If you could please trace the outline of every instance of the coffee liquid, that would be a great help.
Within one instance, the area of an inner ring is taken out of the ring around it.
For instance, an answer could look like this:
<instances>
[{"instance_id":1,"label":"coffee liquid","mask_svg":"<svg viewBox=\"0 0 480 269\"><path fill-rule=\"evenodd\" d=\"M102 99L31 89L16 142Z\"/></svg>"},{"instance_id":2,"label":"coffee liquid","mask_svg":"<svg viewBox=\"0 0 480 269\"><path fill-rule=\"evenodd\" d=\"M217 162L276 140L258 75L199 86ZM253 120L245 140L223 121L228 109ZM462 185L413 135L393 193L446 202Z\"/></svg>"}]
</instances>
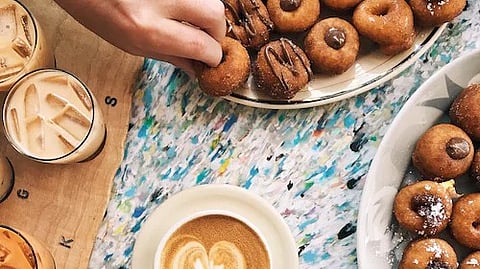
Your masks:
<instances>
[{"instance_id":1,"label":"coffee liquid","mask_svg":"<svg viewBox=\"0 0 480 269\"><path fill-rule=\"evenodd\" d=\"M262 240L256 232L243 222L235 218L223 215L208 215L191 220L176 230L168 240L162 253L161 269L181 269L185 268L206 269L214 269L218 268L229 269L235 269L239 268L250 269L266 269L270 268L270 261L268 252L266 247Z\"/></svg>"}]
</instances>

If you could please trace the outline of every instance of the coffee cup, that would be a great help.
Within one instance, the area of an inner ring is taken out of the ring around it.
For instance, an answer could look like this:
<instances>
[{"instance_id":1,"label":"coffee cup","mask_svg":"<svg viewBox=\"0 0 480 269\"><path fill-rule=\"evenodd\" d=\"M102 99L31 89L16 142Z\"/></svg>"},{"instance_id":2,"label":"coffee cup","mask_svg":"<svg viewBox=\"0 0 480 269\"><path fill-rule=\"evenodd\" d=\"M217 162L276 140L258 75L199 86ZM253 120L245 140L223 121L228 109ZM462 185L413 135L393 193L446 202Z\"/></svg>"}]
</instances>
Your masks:
<instances>
[{"instance_id":1,"label":"coffee cup","mask_svg":"<svg viewBox=\"0 0 480 269\"><path fill-rule=\"evenodd\" d=\"M52 49L47 45L47 41L41 27L30 11L22 4L16 0L0 0L0 91L7 91L13 83L23 75L33 70L48 67L53 67L55 63Z\"/></svg>"},{"instance_id":2,"label":"coffee cup","mask_svg":"<svg viewBox=\"0 0 480 269\"><path fill-rule=\"evenodd\" d=\"M7 199L13 188L14 182L14 173L13 168L9 160L4 156L0 156L0 203Z\"/></svg>"},{"instance_id":3,"label":"coffee cup","mask_svg":"<svg viewBox=\"0 0 480 269\"><path fill-rule=\"evenodd\" d=\"M220 210L209 210L199 212L183 219L174 224L163 236L156 250L154 264L154 269L181 269L185 268L206 269L267 269L271 268L271 260L269 248L260 230L243 217L228 211Z\"/></svg>"},{"instance_id":4,"label":"coffee cup","mask_svg":"<svg viewBox=\"0 0 480 269\"><path fill-rule=\"evenodd\" d=\"M58 163L62 164L80 162L92 159L102 150L106 137L106 128L100 107L95 97L85 84L75 76L67 71L56 69L39 69L25 75L14 84L6 97L3 109L3 125L7 139L18 152L31 159L46 163Z\"/></svg>"},{"instance_id":5,"label":"coffee cup","mask_svg":"<svg viewBox=\"0 0 480 269\"><path fill-rule=\"evenodd\" d=\"M0 268L11 268L34 269L55 269L56 267L53 257L44 244L31 235L16 228L0 224Z\"/></svg>"}]
</instances>

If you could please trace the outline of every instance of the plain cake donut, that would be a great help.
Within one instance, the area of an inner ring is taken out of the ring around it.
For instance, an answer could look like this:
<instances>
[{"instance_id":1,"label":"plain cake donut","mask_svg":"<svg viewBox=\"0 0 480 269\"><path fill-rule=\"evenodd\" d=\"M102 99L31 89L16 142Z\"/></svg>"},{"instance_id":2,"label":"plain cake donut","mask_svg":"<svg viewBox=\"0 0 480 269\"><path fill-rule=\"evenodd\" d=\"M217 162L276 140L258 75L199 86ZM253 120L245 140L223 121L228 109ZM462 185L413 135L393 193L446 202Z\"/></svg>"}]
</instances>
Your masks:
<instances>
[{"instance_id":1,"label":"plain cake donut","mask_svg":"<svg viewBox=\"0 0 480 269\"><path fill-rule=\"evenodd\" d=\"M379 44L382 52L387 55L394 55L403 51L407 50L412 47L414 40L415 34L413 13L409 5L403 0L363 0L355 9L353 15L353 22L359 33Z\"/></svg>"},{"instance_id":2,"label":"plain cake donut","mask_svg":"<svg viewBox=\"0 0 480 269\"><path fill-rule=\"evenodd\" d=\"M331 17L320 21L314 25L308 33L304 41L305 51L311 62L313 71L317 73L340 74L346 71L354 64L358 54L360 45L357 30L348 22L340 18Z\"/></svg>"},{"instance_id":3,"label":"plain cake donut","mask_svg":"<svg viewBox=\"0 0 480 269\"><path fill-rule=\"evenodd\" d=\"M428 268L456 269L458 265L457 257L455 252L451 245L445 240L437 238L430 238L426 239L422 239L410 242L404 251L401 261L399 265L399 269L426 269Z\"/></svg>"},{"instance_id":4,"label":"plain cake donut","mask_svg":"<svg viewBox=\"0 0 480 269\"><path fill-rule=\"evenodd\" d=\"M269 0L267 3L267 7L271 20L273 21L275 30L282 33L299 32L305 31L313 25L317 20L320 14L320 0Z\"/></svg>"},{"instance_id":5,"label":"plain cake donut","mask_svg":"<svg viewBox=\"0 0 480 269\"><path fill-rule=\"evenodd\" d=\"M394 202L394 215L400 226L410 231L423 236L433 236L444 230L448 225L452 210L452 196L456 193L452 184L448 183L440 183L424 180L408 185L402 188L395 197Z\"/></svg>"},{"instance_id":6,"label":"plain cake donut","mask_svg":"<svg viewBox=\"0 0 480 269\"><path fill-rule=\"evenodd\" d=\"M457 125L461 128L470 136L472 140L480 141L480 84L472 84L463 90L455 99L450 108L449 113L450 118L453 124Z\"/></svg>"},{"instance_id":7,"label":"plain cake donut","mask_svg":"<svg viewBox=\"0 0 480 269\"><path fill-rule=\"evenodd\" d=\"M480 267L480 251L476 251L471 253L466 257L464 258L460 264L460 269L479 269Z\"/></svg>"},{"instance_id":8,"label":"plain cake donut","mask_svg":"<svg viewBox=\"0 0 480 269\"><path fill-rule=\"evenodd\" d=\"M453 206L452 217L450 225L451 231L454 238L461 244L470 248L475 249L480 249L480 193L471 193L465 195L458 199Z\"/></svg>"},{"instance_id":9,"label":"plain cake donut","mask_svg":"<svg viewBox=\"0 0 480 269\"><path fill-rule=\"evenodd\" d=\"M222 62L216 67L209 67L204 64L199 64L195 66L195 72L200 88L206 93L212 96L224 96L228 95L245 83L250 73L250 58L247 50L243 47L239 41L225 36L221 43L223 54Z\"/></svg>"}]
</instances>

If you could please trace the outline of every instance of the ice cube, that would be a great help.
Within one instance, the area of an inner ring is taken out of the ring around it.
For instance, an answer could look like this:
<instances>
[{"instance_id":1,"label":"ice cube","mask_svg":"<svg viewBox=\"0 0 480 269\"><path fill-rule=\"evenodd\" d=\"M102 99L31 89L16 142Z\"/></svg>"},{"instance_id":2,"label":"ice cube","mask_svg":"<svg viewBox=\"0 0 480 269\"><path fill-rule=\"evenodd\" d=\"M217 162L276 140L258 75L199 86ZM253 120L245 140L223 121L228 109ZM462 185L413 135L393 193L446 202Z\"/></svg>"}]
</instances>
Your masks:
<instances>
[{"instance_id":1,"label":"ice cube","mask_svg":"<svg viewBox=\"0 0 480 269\"><path fill-rule=\"evenodd\" d=\"M28 43L31 46L33 46L32 36L30 32L29 25L29 20L28 16L24 15L22 15L21 18L21 22L24 33Z\"/></svg>"},{"instance_id":2,"label":"ice cube","mask_svg":"<svg viewBox=\"0 0 480 269\"><path fill-rule=\"evenodd\" d=\"M30 84L27 89L26 89L24 98L25 110L25 116L24 116L26 121L37 116L39 112L40 108L40 102L37 89L35 84Z\"/></svg>"},{"instance_id":3,"label":"ice cube","mask_svg":"<svg viewBox=\"0 0 480 269\"><path fill-rule=\"evenodd\" d=\"M15 52L23 58L28 58L31 56L32 52L30 47L24 40L19 37L17 37L13 40L12 45L12 47Z\"/></svg>"},{"instance_id":4,"label":"ice cube","mask_svg":"<svg viewBox=\"0 0 480 269\"><path fill-rule=\"evenodd\" d=\"M63 109L63 108L67 106L68 102L68 101L61 97L53 93L48 93L46 97L47 103L52 106Z\"/></svg>"},{"instance_id":5,"label":"ice cube","mask_svg":"<svg viewBox=\"0 0 480 269\"><path fill-rule=\"evenodd\" d=\"M29 149L34 152L43 152L45 149L45 130L44 121L42 117L38 115L36 117L29 119L26 123L28 140L29 142Z\"/></svg>"},{"instance_id":6,"label":"ice cube","mask_svg":"<svg viewBox=\"0 0 480 269\"><path fill-rule=\"evenodd\" d=\"M18 141L21 142L20 129L20 127L18 117L18 113L16 109L17 108L12 108L11 110L10 108L10 113L13 124L14 133Z\"/></svg>"},{"instance_id":7,"label":"ice cube","mask_svg":"<svg viewBox=\"0 0 480 269\"><path fill-rule=\"evenodd\" d=\"M76 108L68 104L59 114L52 118L52 121L59 127L74 137L75 139L82 140L88 131L90 127L91 123L90 119L87 117Z\"/></svg>"},{"instance_id":8,"label":"ice cube","mask_svg":"<svg viewBox=\"0 0 480 269\"><path fill-rule=\"evenodd\" d=\"M4 7L0 8L0 47L5 47L9 45L14 39L17 35L16 11L16 6L12 4L13 5L8 5Z\"/></svg>"},{"instance_id":9,"label":"ice cube","mask_svg":"<svg viewBox=\"0 0 480 269\"><path fill-rule=\"evenodd\" d=\"M69 85L71 89L75 92L77 96L88 111L91 111L92 109L92 104L91 100L84 90L78 83L74 82L69 79L68 82Z\"/></svg>"}]
</instances>

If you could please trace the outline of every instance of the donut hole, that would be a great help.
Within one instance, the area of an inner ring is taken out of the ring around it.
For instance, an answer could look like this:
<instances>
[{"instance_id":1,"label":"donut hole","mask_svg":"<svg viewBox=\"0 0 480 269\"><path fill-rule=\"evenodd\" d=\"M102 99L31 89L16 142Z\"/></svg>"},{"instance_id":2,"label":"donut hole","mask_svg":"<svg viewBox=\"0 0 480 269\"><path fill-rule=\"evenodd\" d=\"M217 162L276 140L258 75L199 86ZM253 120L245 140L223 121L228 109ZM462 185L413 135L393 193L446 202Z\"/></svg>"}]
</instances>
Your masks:
<instances>
[{"instance_id":1,"label":"donut hole","mask_svg":"<svg viewBox=\"0 0 480 269\"><path fill-rule=\"evenodd\" d=\"M472 223L472 225L475 229L480 230L480 219L477 220Z\"/></svg>"},{"instance_id":2,"label":"donut hole","mask_svg":"<svg viewBox=\"0 0 480 269\"><path fill-rule=\"evenodd\" d=\"M380 6L376 6L372 11L372 15L379 16L386 16L390 11L390 6L388 5L378 5Z\"/></svg>"}]
</instances>

